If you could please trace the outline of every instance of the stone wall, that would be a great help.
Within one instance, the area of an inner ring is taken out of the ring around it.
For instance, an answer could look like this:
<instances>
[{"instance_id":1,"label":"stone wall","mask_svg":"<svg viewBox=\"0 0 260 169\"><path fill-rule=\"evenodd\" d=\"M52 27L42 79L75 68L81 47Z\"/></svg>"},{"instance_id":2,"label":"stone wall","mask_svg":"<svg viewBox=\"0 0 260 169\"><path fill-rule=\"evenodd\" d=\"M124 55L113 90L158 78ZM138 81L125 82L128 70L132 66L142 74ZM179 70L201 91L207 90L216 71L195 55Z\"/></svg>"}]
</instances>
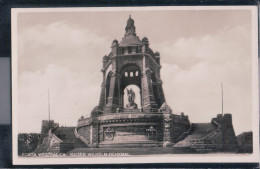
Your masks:
<instances>
[{"instance_id":1,"label":"stone wall","mask_svg":"<svg viewBox=\"0 0 260 169\"><path fill-rule=\"evenodd\" d=\"M45 135L43 136L47 135L49 130L54 127L59 127L59 123L55 123L54 120L42 120L41 134Z\"/></svg>"},{"instance_id":2,"label":"stone wall","mask_svg":"<svg viewBox=\"0 0 260 169\"><path fill-rule=\"evenodd\" d=\"M237 142L235 134L232 123L232 115L230 114L224 114L222 128L223 145L223 146L222 150L225 151L229 152L232 151L236 151L237 149Z\"/></svg>"},{"instance_id":3,"label":"stone wall","mask_svg":"<svg viewBox=\"0 0 260 169\"><path fill-rule=\"evenodd\" d=\"M217 117L212 119L212 122L217 122L220 126L220 133L223 135L215 138L218 140L215 140L217 142L218 141L219 144L223 144L222 145L221 151L226 152L233 152L237 151L238 147L235 133L233 128L232 119L232 115L230 114L225 114L224 113L223 118L221 114L218 114Z\"/></svg>"},{"instance_id":4,"label":"stone wall","mask_svg":"<svg viewBox=\"0 0 260 169\"><path fill-rule=\"evenodd\" d=\"M172 142L177 142L185 138L189 133L187 133L185 136L185 132L188 132L190 128L191 126L190 122L187 116L183 115L177 115L173 114L171 115L172 121Z\"/></svg>"},{"instance_id":5,"label":"stone wall","mask_svg":"<svg viewBox=\"0 0 260 169\"><path fill-rule=\"evenodd\" d=\"M86 127L82 127L78 128L77 133L78 131L78 134L84 138L87 142L89 145L91 143L90 138L90 130L91 126L84 126Z\"/></svg>"},{"instance_id":6,"label":"stone wall","mask_svg":"<svg viewBox=\"0 0 260 169\"><path fill-rule=\"evenodd\" d=\"M238 148L238 153L252 153L253 151L253 133L251 132L245 132L237 136Z\"/></svg>"}]
</instances>

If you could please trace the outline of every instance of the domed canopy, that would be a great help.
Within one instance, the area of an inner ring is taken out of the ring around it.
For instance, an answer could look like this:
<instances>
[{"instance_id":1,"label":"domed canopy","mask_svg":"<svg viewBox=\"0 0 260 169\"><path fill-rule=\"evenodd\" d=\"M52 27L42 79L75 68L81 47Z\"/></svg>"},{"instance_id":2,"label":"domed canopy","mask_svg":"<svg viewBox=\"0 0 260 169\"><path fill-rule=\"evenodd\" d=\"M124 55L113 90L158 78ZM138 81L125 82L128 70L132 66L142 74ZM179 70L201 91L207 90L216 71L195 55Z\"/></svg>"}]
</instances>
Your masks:
<instances>
[{"instance_id":1,"label":"domed canopy","mask_svg":"<svg viewBox=\"0 0 260 169\"><path fill-rule=\"evenodd\" d=\"M125 30L126 31L125 34L124 38L123 38L119 44L119 46L141 46L143 44L141 40L136 36L135 30L134 21L131 17L131 15L130 15L128 20L127 23Z\"/></svg>"},{"instance_id":2,"label":"domed canopy","mask_svg":"<svg viewBox=\"0 0 260 169\"><path fill-rule=\"evenodd\" d=\"M119 44L119 46L141 46L142 44L141 40L137 37L135 36L134 36L130 35L132 36L127 36L124 38L122 40Z\"/></svg>"}]
</instances>

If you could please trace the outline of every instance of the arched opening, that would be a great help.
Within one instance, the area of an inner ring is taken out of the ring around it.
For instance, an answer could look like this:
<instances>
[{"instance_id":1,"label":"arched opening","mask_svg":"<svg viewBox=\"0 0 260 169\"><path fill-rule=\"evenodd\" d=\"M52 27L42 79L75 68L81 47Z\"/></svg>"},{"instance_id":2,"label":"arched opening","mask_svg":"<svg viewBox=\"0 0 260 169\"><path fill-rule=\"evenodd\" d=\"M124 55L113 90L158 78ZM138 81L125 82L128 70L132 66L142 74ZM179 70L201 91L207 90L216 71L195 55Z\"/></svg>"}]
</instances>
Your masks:
<instances>
[{"instance_id":1,"label":"arched opening","mask_svg":"<svg viewBox=\"0 0 260 169\"><path fill-rule=\"evenodd\" d=\"M112 70L112 64L110 64L106 70L105 77L106 79L108 75Z\"/></svg>"},{"instance_id":2,"label":"arched opening","mask_svg":"<svg viewBox=\"0 0 260 169\"><path fill-rule=\"evenodd\" d=\"M128 72L125 72L125 77L128 77Z\"/></svg>"},{"instance_id":3,"label":"arched opening","mask_svg":"<svg viewBox=\"0 0 260 169\"><path fill-rule=\"evenodd\" d=\"M121 76L120 85L120 107L122 108L126 108L126 105L129 103L127 93L127 88L128 90L132 89L135 94L135 101L134 101L137 105L138 109L141 109L142 105L141 100L141 78L140 73L141 75L141 71L140 67L135 64L126 64L120 71ZM126 75L127 73L127 77Z\"/></svg>"},{"instance_id":4,"label":"arched opening","mask_svg":"<svg viewBox=\"0 0 260 169\"><path fill-rule=\"evenodd\" d=\"M128 106L131 106L129 102L129 98L131 94L132 93L128 94L130 93L132 89L132 92L134 92L134 98L133 102L135 103L137 107L135 108L140 109L141 107L141 97L140 88L136 85L129 85L125 87L123 94L124 95L123 100L124 106L122 107L127 108L131 108Z\"/></svg>"},{"instance_id":5,"label":"arched opening","mask_svg":"<svg viewBox=\"0 0 260 169\"><path fill-rule=\"evenodd\" d=\"M136 71L135 74L135 76L138 76L138 71Z\"/></svg>"},{"instance_id":6,"label":"arched opening","mask_svg":"<svg viewBox=\"0 0 260 169\"><path fill-rule=\"evenodd\" d=\"M133 72L130 72L130 77L133 77Z\"/></svg>"}]
</instances>

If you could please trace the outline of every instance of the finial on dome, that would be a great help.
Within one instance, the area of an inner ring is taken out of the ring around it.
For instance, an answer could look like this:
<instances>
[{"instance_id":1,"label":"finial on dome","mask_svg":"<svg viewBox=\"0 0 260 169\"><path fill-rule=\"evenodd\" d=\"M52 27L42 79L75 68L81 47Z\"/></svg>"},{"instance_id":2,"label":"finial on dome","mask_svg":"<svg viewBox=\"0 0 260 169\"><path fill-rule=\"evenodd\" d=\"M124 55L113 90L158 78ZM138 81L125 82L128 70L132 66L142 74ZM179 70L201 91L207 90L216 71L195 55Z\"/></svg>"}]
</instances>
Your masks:
<instances>
[{"instance_id":1,"label":"finial on dome","mask_svg":"<svg viewBox=\"0 0 260 169\"><path fill-rule=\"evenodd\" d=\"M131 35L136 36L135 29L134 21L131 17L131 15L129 15L129 19L127 20L127 24L125 28L126 34L125 32L125 37Z\"/></svg>"},{"instance_id":2,"label":"finial on dome","mask_svg":"<svg viewBox=\"0 0 260 169\"><path fill-rule=\"evenodd\" d=\"M111 48L112 47L118 45L118 40L114 39L116 40L113 40Z\"/></svg>"},{"instance_id":3,"label":"finial on dome","mask_svg":"<svg viewBox=\"0 0 260 169\"><path fill-rule=\"evenodd\" d=\"M148 44L149 46L149 41L147 37L144 37L142 40L142 41L144 44Z\"/></svg>"}]
</instances>

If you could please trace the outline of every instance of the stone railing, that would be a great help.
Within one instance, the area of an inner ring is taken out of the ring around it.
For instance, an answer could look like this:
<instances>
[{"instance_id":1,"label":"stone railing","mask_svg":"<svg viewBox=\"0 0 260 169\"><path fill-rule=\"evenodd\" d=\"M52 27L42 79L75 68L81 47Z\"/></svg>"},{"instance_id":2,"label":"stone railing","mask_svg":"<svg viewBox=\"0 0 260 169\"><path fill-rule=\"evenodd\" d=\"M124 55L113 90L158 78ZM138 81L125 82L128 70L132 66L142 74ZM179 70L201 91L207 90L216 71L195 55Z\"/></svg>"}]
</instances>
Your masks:
<instances>
[{"instance_id":1,"label":"stone railing","mask_svg":"<svg viewBox=\"0 0 260 169\"><path fill-rule=\"evenodd\" d=\"M141 111L141 109L123 109L123 111L119 113L140 113Z\"/></svg>"},{"instance_id":2,"label":"stone railing","mask_svg":"<svg viewBox=\"0 0 260 169\"><path fill-rule=\"evenodd\" d=\"M157 113L152 114L140 113L113 113L115 114L110 114L101 116L96 119L100 121L115 120L121 120L126 119L124 120L139 119L154 119L160 121L158 120L162 120L163 116L163 115L159 113L155 114Z\"/></svg>"},{"instance_id":3,"label":"stone railing","mask_svg":"<svg viewBox=\"0 0 260 169\"><path fill-rule=\"evenodd\" d=\"M91 124L92 122L92 118L86 118L84 119L80 119L79 118L77 127L86 126Z\"/></svg>"},{"instance_id":4,"label":"stone railing","mask_svg":"<svg viewBox=\"0 0 260 169\"><path fill-rule=\"evenodd\" d=\"M191 148L196 149L198 151L208 150L212 150L217 148L217 144L214 140L213 138L219 133L220 126L217 122L213 121L211 122L218 127L216 128L218 129L216 129L212 131L204 137L200 139L194 139L190 140L191 146Z\"/></svg>"},{"instance_id":5,"label":"stone railing","mask_svg":"<svg viewBox=\"0 0 260 169\"><path fill-rule=\"evenodd\" d=\"M182 133L179 137L174 140L175 143L176 141L176 143L184 139L191 133L192 127L192 123L190 123L190 126L188 130Z\"/></svg>"},{"instance_id":6,"label":"stone railing","mask_svg":"<svg viewBox=\"0 0 260 169\"><path fill-rule=\"evenodd\" d=\"M217 145L211 140L198 139L194 139L190 141L191 145L191 148L198 150L196 151L210 150L211 150L211 151L217 147Z\"/></svg>"},{"instance_id":7,"label":"stone railing","mask_svg":"<svg viewBox=\"0 0 260 169\"><path fill-rule=\"evenodd\" d=\"M74 133L75 137L80 139L81 140L87 145L90 143L83 137L84 136L79 135L77 130L78 128L79 127L75 128Z\"/></svg>"}]
</instances>

